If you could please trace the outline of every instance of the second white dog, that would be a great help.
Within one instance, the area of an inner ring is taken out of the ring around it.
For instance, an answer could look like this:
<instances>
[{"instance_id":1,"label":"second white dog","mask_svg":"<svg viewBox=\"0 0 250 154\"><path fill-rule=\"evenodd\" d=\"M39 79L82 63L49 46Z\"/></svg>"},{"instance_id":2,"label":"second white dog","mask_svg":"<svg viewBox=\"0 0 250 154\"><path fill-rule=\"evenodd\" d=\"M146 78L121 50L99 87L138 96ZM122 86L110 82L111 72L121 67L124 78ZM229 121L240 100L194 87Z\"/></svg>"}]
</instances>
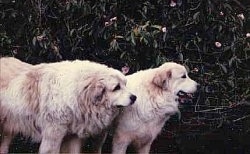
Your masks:
<instances>
[{"instance_id":1,"label":"second white dog","mask_svg":"<svg viewBox=\"0 0 250 154\"><path fill-rule=\"evenodd\" d=\"M186 70L184 66L174 63L170 62L164 64L158 68L140 71L131 75L127 76L128 81L127 86L133 93L137 95L137 99L135 104L125 109L118 117L118 124L114 136L113 141L113 145L112 154L121 154L126 153L127 147L132 143L136 149L138 153L146 154L150 152L150 148L152 143L157 136L160 132L165 123L170 117L172 115L179 111L178 106L179 102L178 101L180 95L185 96L190 96L190 93L194 93L197 88L197 83L189 78Z\"/></svg>"}]
</instances>

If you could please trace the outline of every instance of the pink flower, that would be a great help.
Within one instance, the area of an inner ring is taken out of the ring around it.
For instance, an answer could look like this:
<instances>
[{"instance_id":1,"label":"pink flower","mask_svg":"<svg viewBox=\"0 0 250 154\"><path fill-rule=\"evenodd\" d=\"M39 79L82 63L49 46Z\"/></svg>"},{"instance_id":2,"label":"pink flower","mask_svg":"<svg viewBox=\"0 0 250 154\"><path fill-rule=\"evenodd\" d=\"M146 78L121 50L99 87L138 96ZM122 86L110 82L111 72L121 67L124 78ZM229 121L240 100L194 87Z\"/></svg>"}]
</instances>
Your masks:
<instances>
[{"instance_id":1,"label":"pink flower","mask_svg":"<svg viewBox=\"0 0 250 154\"><path fill-rule=\"evenodd\" d=\"M193 68L195 69L191 70L192 73L196 73L200 71L199 70L198 68Z\"/></svg>"},{"instance_id":2,"label":"pink flower","mask_svg":"<svg viewBox=\"0 0 250 154\"><path fill-rule=\"evenodd\" d=\"M171 0L170 5L171 7L175 7L176 6L176 2L173 0Z\"/></svg>"},{"instance_id":3,"label":"pink flower","mask_svg":"<svg viewBox=\"0 0 250 154\"><path fill-rule=\"evenodd\" d=\"M220 14L222 16L225 14L221 11Z\"/></svg>"},{"instance_id":4,"label":"pink flower","mask_svg":"<svg viewBox=\"0 0 250 154\"><path fill-rule=\"evenodd\" d=\"M246 19L245 18L243 13L239 14L236 16L238 17L242 20Z\"/></svg>"},{"instance_id":5,"label":"pink flower","mask_svg":"<svg viewBox=\"0 0 250 154\"><path fill-rule=\"evenodd\" d=\"M37 39L37 41L41 41L46 37L43 35L38 36L36 37Z\"/></svg>"},{"instance_id":6,"label":"pink flower","mask_svg":"<svg viewBox=\"0 0 250 154\"><path fill-rule=\"evenodd\" d=\"M162 32L165 32L163 33L167 32L167 31L166 27L162 27Z\"/></svg>"},{"instance_id":7,"label":"pink flower","mask_svg":"<svg viewBox=\"0 0 250 154\"><path fill-rule=\"evenodd\" d=\"M117 19L117 17L114 17L110 19L111 22L114 21L118 20Z\"/></svg>"},{"instance_id":8,"label":"pink flower","mask_svg":"<svg viewBox=\"0 0 250 154\"><path fill-rule=\"evenodd\" d=\"M193 68L195 69L192 71L197 72L200 70L198 68Z\"/></svg>"},{"instance_id":9,"label":"pink flower","mask_svg":"<svg viewBox=\"0 0 250 154\"><path fill-rule=\"evenodd\" d=\"M125 75L128 73L130 68L127 66L123 66L121 69L122 73Z\"/></svg>"},{"instance_id":10,"label":"pink flower","mask_svg":"<svg viewBox=\"0 0 250 154\"><path fill-rule=\"evenodd\" d=\"M215 46L219 48L223 45L219 42L215 42Z\"/></svg>"},{"instance_id":11,"label":"pink flower","mask_svg":"<svg viewBox=\"0 0 250 154\"><path fill-rule=\"evenodd\" d=\"M117 17L114 17L112 18L108 21L104 23L106 27L112 25L114 20L115 22L117 19Z\"/></svg>"},{"instance_id":12,"label":"pink flower","mask_svg":"<svg viewBox=\"0 0 250 154\"><path fill-rule=\"evenodd\" d=\"M105 26L110 26L112 23L113 22L105 22Z\"/></svg>"},{"instance_id":13,"label":"pink flower","mask_svg":"<svg viewBox=\"0 0 250 154\"><path fill-rule=\"evenodd\" d=\"M247 33L246 36L248 39L250 37L250 33Z\"/></svg>"}]
</instances>

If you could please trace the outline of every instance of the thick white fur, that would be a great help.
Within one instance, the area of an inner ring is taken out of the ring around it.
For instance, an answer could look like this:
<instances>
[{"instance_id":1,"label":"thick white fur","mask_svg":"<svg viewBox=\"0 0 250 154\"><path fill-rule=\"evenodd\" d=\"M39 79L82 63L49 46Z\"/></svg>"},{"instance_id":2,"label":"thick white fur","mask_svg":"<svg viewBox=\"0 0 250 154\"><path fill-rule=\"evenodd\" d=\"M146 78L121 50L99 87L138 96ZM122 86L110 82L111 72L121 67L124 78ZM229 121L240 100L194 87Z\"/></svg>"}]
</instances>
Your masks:
<instances>
[{"instance_id":1,"label":"thick white fur","mask_svg":"<svg viewBox=\"0 0 250 154\"><path fill-rule=\"evenodd\" d=\"M181 90L188 93L192 93L196 91L197 87L197 83L188 77L186 69L181 65L172 62L168 62L157 68L140 71L131 75L127 76L128 81L127 86L133 93L137 95L137 99L135 104L124 109L124 110L118 117L118 124L114 134L112 152L114 154L122 154L126 153L127 145L133 144L137 152L144 154L149 153L151 145L154 140L160 132L165 123L170 117L172 115L179 111L178 108L178 98L177 93Z\"/></svg>"},{"instance_id":2,"label":"thick white fur","mask_svg":"<svg viewBox=\"0 0 250 154\"><path fill-rule=\"evenodd\" d=\"M35 141L42 141L38 153L59 153L60 151L62 140L66 136L64 140L66 148L71 152L80 152L80 146L75 146L74 143L79 144L80 140L79 138L83 138L100 133L103 129L107 128L117 114L118 110L117 106L127 106L131 104L135 101L136 97L127 90L125 76L120 72L104 65L88 61L67 61L55 63L35 65L31 65L23 63L18 60L11 58L1 58L0 61L1 70L0 75L0 127L2 136L3 136L0 148L0 153L7 153L12 136L21 133L26 136L31 138ZM14 71L9 71L12 67ZM76 137L70 137L66 138L71 135ZM119 84L120 88L116 88Z\"/></svg>"}]
</instances>

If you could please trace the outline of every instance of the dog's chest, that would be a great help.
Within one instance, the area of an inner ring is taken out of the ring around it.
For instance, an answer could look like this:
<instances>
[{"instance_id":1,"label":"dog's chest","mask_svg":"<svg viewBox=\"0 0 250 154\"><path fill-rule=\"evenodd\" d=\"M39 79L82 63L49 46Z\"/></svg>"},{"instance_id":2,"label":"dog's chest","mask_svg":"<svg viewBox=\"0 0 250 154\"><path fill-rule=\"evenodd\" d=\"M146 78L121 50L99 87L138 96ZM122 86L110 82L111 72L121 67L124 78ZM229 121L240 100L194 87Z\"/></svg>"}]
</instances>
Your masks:
<instances>
[{"instance_id":1,"label":"dog's chest","mask_svg":"<svg viewBox=\"0 0 250 154\"><path fill-rule=\"evenodd\" d=\"M150 136L154 138L161 132L161 130L165 123L167 119L168 118L163 117L165 118L161 118L155 119L149 122L143 123L142 122L139 128L138 126L138 136Z\"/></svg>"},{"instance_id":2,"label":"dog's chest","mask_svg":"<svg viewBox=\"0 0 250 154\"><path fill-rule=\"evenodd\" d=\"M96 113L92 112L91 114L84 114L79 118L75 118L73 123L72 123L70 128L72 132L73 133L78 134L79 137L83 138L98 134L104 129L108 127L114 119L116 114L118 113L118 110L105 110L105 112L101 113Z\"/></svg>"}]
</instances>

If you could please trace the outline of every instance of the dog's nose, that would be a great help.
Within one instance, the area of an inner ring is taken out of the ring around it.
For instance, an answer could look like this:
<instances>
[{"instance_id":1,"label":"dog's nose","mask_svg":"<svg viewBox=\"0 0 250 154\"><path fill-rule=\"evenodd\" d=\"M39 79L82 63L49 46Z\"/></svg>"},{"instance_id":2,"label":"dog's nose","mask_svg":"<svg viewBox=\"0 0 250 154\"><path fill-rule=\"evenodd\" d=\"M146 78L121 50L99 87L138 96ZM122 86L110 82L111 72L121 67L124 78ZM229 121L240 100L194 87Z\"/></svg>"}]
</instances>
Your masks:
<instances>
[{"instance_id":1,"label":"dog's nose","mask_svg":"<svg viewBox=\"0 0 250 154\"><path fill-rule=\"evenodd\" d=\"M130 97L131 103L132 104L136 101L137 97L135 95L131 95Z\"/></svg>"}]
</instances>

